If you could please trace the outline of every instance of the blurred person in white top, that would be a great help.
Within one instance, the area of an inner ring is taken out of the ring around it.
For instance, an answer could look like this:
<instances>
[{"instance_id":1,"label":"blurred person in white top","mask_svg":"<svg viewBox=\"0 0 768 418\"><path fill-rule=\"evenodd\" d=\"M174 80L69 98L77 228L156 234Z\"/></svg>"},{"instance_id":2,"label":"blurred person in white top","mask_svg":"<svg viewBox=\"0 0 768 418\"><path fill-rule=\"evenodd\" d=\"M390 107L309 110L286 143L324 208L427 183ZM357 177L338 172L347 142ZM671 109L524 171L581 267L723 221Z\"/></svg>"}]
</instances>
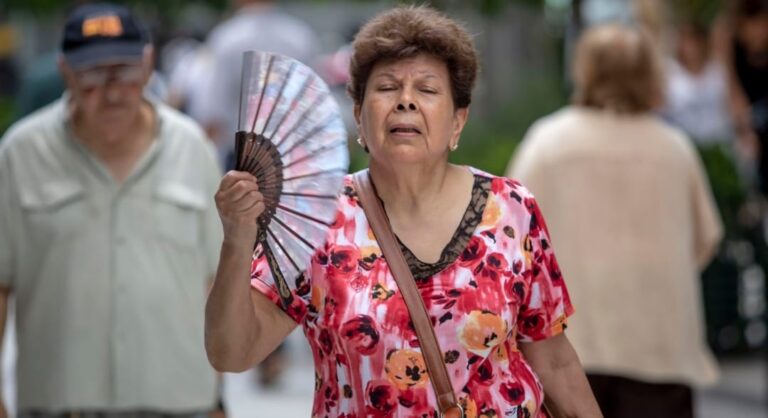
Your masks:
<instances>
[{"instance_id":1,"label":"blurred person in white top","mask_svg":"<svg viewBox=\"0 0 768 418\"><path fill-rule=\"evenodd\" d=\"M677 28L675 56L666 62L666 104L663 113L668 121L684 131L699 145L710 145L729 142L733 135L727 104L728 94L727 75L723 63L710 53L709 33L705 26L694 23L685 23Z\"/></svg>"},{"instance_id":2,"label":"blurred person in white top","mask_svg":"<svg viewBox=\"0 0 768 418\"><path fill-rule=\"evenodd\" d=\"M233 149L234 135L237 129L243 51L254 50L273 52L294 58L311 67L319 50L317 36L311 27L301 20L284 12L272 0L231 0L236 9L234 16L216 26L211 32L206 42L210 54L212 70L205 84L199 89L204 100L199 109L204 127L216 144L225 167L228 168L227 157Z\"/></svg>"}]
</instances>

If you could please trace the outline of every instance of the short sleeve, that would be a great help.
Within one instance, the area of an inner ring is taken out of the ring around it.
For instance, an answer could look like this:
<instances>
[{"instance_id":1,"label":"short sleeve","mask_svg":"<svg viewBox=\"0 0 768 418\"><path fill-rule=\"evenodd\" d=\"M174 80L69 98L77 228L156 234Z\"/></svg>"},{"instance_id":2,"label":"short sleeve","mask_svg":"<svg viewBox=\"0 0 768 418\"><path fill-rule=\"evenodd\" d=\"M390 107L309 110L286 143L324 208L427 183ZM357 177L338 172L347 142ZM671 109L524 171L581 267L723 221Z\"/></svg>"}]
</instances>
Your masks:
<instances>
[{"instance_id":1,"label":"short sleeve","mask_svg":"<svg viewBox=\"0 0 768 418\"><path fill-rule=\"evenodd\" d=\"M533 196L529 194L522 199L529 218L527 234L523 236L523 249L526 259L526 268L524 275L528 289L517 319L518 340L522 342L530 342L542 340L562 333L567 325L567 318L574 313L566 286L553 250L546 224L536 201Z\"/></svg>"},{"instance_id":2,"label":"short sleeve","mask_svg":"<svg viewBox=\"0 0 768 418\"><path fill-rule=\"evenodd\" d=\"M275 281L262 245L260 244L254 250L251 269L251 286L256 290L268 298L287 314L298 324L302 324L308 309L310 292L309 275L305 273L298 277L293 279L285 278L290 281L288 285L291 292L291 303L287 308L283 306Z\"/></svg>"}]
</instances>

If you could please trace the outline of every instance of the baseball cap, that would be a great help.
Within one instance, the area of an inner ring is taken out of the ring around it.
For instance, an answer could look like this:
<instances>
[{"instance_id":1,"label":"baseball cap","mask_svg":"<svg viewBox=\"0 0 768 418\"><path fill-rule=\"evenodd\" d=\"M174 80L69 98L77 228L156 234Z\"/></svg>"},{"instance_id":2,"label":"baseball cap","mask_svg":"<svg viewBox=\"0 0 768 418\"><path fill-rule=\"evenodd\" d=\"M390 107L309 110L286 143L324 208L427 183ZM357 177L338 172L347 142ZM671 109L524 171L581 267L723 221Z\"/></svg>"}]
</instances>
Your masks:
<instances>
[{"instance_id":1,"label":"baseball cap","mask_svg":"<svg viewBox=\"0 0 768 418\"><path fill-rule=\"evenodd\" d=\"M87 4L77 8L69 15L65 24L61 49L65 60L70 67L77 70L83 69L97 65L127 63L134 63L142 60L144 47L149 43L149 36L148 32L141 22L126 7L103 3L101 4Z\"/></svg>"}]
</instances>

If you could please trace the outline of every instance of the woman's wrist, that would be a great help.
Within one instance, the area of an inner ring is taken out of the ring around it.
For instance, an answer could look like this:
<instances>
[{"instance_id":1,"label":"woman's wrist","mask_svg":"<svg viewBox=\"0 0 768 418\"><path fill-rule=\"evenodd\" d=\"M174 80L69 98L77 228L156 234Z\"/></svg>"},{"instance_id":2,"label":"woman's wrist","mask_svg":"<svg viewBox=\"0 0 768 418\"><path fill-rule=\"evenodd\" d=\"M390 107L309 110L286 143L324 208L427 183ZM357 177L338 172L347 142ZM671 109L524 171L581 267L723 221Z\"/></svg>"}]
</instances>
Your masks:
<instances>
[{"instance_id":1,"label":"woman's wrist","mask_svg":"<svg viewBox=\"0 0 768 418\"><path fill-rule=\"evenodd\" d=\"M246 246L250 246L249 250L253 248L253 244L256 242L258 234L258 228L253 229L249 228L230 228L232 229L225 228L223 239L224 244L235 247Z\"/></svg>"}]
</instances>

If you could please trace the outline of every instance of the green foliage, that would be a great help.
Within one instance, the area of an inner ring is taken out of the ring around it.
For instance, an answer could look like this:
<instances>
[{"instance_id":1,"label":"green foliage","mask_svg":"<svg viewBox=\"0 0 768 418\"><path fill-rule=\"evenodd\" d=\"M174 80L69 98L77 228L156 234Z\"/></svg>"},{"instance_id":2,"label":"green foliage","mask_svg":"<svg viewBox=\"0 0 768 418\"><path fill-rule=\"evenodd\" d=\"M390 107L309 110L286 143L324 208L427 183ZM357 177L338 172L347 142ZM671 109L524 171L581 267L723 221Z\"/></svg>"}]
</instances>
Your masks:
<instances>
[{"instance_id":1,"label":"green foliage","mask_svg":"<svg viewBox=\"0 0 768 418\"><path fill-rule=\"evenodd\" d=\"M144 10L151 10L157 13L162 13L166 15L180 10L186 5L193 3L200 3L207 4L218 10L223 10L228 6L229 0L110 0L111 3L126 5ZM5 0L7 9L15 11L23 11L31 13L37 16L42 15L66 12L81 3L83 1L69 0Z\"/></svg>"},{"instance_id":2,"label":"green foliage","mask_svg":"<svg viewBox=\"0 0 768 418\"><path fill-rule=\"evenodd\" d=\"M703 24L707 24L711 23L722 9L724 4L724 0L676 0L670 3L675 16L678 21L691 21Z\"/></svg>"},{"instance_id":3,"label":"green foliage","mask_svg":"<svg viewBox=\"0 0 768 418\"><path fill-rule=\"evenodd\" d=\"M535 7L540 7L544 4L545 0L437 0L429 1L407 0L391 0L392 4L415 4L428 3L439 8L446 8L458 6L468 6L477 10L486 15L494 15L500 12L509 4L523 4ZM156 12L161 12L169 18L168 14L180 10L185 5L193 2L206 4L218 10L223 10L227 8L230 0L112 0L112 3L125 4L147 10L152 10ZM64 12L81 2L73 0L5 0L5 6L10 10L27 11L37 15ZM313 3L327 2L330 0L304 0ZM357 0L361 2L369 2L372 0Z\"/></svg>"},{"instance_id":4,"label":"green foliage","mask_svg":"<svg viewBox=\"0 0 768 418\"><path fill-rule=\"evenodd\" d=\"M562 86L562 82L559 76L553 72L535 72L529 71L523 78L515 93L508 102L486 120L477 120L470 117L470 121L464 131L459 149L450 156L453 163L470 165L497 175L502 175L517 145L531 125L539 118L553 112L567 104L567 96Z\"/></svg>"},{"instance_id":5,"label":"green foliage","mask_svg":"<svg viewBox=\"0 0 768 418\"><path fill-rule=\"evenodd\" d=\"M740 227L738 220L738 214L746 200L747 194L734 161L732 154L723 144L704 147L699 147L699 153L708 177L711 188L722 218L727 236L732 237L737 234Z\"/></svg>"}]
</instances>

